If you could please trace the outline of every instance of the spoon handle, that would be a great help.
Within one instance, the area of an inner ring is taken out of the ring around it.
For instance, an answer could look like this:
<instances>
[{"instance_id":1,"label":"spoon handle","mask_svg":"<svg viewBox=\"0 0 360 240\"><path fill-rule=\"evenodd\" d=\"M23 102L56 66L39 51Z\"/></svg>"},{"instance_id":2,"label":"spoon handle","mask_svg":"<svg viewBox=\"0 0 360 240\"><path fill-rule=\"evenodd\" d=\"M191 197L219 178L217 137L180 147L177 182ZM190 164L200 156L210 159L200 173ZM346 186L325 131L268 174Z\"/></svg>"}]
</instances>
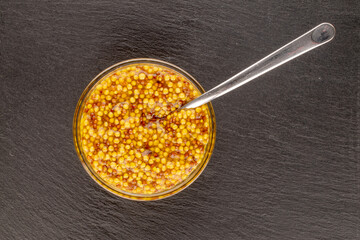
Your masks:
<instances>
[{"instance_id":1,"label":"spoon handle","mask_svg":"<svg viewBox=\"0 0 360 240\"><path fill-rule=\"evenodd\" d=\"M217 86L190 102L183 106L182 109L187 108L195 108L211 101L231 91L256 78L281 65L301 55L326 43L332 40L335 35L335 30L334 26L328 23L322 23L301 36L292 41L254 64Z\"/></svg>"}]
</instances>

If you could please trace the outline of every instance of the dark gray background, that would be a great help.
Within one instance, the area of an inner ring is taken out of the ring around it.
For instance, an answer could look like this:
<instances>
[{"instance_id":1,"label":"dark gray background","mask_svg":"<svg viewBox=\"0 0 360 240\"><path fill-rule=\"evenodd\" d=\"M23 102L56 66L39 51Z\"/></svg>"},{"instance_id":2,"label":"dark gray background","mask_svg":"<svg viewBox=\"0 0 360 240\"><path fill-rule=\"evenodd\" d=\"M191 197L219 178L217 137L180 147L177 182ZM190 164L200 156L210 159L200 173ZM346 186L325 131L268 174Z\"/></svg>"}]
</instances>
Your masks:
<instances>
[{"instance_id":1,"label":"dark gray background","mask_svg":"<svg viewBox=\"0 0 360 240\"><path fill-rule=\"evenodd\" d=\"M8 1L0 0L0 74L1 78L0 145L0 239L360 239L359 222L359 188L360 184L359 141L359 1L210 1L99 1L95 0L71 1ZM208 90L325 20L335 25L337 33L334 41L283 66L213 102L217 118L217 141L211 161L197 181L184 191L170 198L154 202L134 202L113 196L94 183L82 167L74 149L72 138L72 119L76 104L83 90L94 76L104 69L120 61L137 57L151 57L171 62L188 71Z\"/></svg>"}]
</instances>

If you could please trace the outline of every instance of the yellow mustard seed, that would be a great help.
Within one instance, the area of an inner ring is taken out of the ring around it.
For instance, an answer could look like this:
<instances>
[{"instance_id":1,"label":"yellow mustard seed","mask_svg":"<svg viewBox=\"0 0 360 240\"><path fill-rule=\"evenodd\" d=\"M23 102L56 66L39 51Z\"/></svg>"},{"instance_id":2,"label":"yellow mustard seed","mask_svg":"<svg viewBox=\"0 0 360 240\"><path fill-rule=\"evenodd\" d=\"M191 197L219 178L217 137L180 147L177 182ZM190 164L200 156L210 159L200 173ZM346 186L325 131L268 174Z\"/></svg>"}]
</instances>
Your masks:
<instances>
[{"instance_id":1,"label":"yellow mustard seed","mask_svg":"<svg viewBox=\"0 0 360 240\"><path fill-rule=\"evenodd\" d=\"M171 188L188 177L205 156L205 149L211 138L211 121L208 107L205 105L194 110L183 110L173 113L169 111L174 110L200 95L199 91L193 86L191 82L171 69L156 65L135 64L117 69L107 77L100 80L84 104L85 108L81 114L80 131L82 148L86 157L94 171L107 183L126 192L148 194L162 192ZM163 119L159 117L168 115Z\"/></svg>"}]
</instances>

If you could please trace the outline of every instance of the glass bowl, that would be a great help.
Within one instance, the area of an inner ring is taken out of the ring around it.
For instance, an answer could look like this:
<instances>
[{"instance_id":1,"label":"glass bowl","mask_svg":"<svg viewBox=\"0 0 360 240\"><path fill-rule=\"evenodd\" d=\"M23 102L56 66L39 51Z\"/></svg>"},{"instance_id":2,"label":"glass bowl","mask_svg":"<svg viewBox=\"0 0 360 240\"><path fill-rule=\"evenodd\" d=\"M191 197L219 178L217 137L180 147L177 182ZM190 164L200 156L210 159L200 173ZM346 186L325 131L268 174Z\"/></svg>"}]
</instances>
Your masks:
<instances>
[{"instance_id":1,"label":"glass bowl","mask_svg":"<svg viewBox=\"0 0 360 240\"><path fill-rule=\"evenodd\" d=\"M211 103L207 103L208 110L210 114L210 124L211 130L209 136L209 141L206 147L204 157L188 177L170 189L158 193L146 194L130 193L114 187L107 183L95 172L86 158L81 146L81 141L79 131L80 121L86 100L89 95L96 86L97 83L114 70L128 65L137 64L154 64L163 66L172 70L183 76L191 82L202 94L204 90L201 86L191 75L175 65L160 60L147 58L140 58L138 59L131 59L116 64L106 69L96 76L89 84L83 92L77 104L73 120L73 138L76 150L83 166L89 175L102 187L117 196L133 200L144 201L148 201L162 199L173 195L181 191L195 181L205 168L209 161L214 147L216 135L216 126L214 110Z\"/></svg>"}]
</instances>

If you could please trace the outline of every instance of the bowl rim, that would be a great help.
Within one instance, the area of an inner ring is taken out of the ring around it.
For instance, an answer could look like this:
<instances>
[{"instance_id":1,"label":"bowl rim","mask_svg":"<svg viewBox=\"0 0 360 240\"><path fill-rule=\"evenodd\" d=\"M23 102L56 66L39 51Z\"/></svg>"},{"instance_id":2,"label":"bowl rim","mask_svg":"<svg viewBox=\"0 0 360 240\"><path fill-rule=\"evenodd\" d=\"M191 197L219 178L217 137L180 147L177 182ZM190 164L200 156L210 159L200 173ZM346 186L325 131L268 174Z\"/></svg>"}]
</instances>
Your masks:
<instances>
[{"instance_id":1,"label":"bowl rim","mask_svg":"<svg viewBox=\"0 0 360 240\"><path fill-rule=\"evenodd\" d=\"M127 199L141 201L150 201L163 199L174 195L182 191L194 182L204 170L210 159L215 145L216 135L216 122L214 110L211 103L207 103L208 108L211 118L211 130L210 141L205 150L204 158L194 171L192 171L188 177L176 185L172 188L162 192L153 194L139 194L131 193L113 188L98 176L91 167L81 149L80 138L78 135L78 127L81 117L83 108L83 104L87 98L86 98L96 84L105 76L118 68L135 64L157 64L171 69L191 81L198 89L201 93L205 92L201 85L190 74L179 67L170 63L161 60L150 58L135 58L119 62L107 68L94 77L81 94L81 96L77 103L73 119L73 138L75 149L80 160L87 173L91 176L92 179L105 189L115 195Z\"/></svg>"}]
</instances>

